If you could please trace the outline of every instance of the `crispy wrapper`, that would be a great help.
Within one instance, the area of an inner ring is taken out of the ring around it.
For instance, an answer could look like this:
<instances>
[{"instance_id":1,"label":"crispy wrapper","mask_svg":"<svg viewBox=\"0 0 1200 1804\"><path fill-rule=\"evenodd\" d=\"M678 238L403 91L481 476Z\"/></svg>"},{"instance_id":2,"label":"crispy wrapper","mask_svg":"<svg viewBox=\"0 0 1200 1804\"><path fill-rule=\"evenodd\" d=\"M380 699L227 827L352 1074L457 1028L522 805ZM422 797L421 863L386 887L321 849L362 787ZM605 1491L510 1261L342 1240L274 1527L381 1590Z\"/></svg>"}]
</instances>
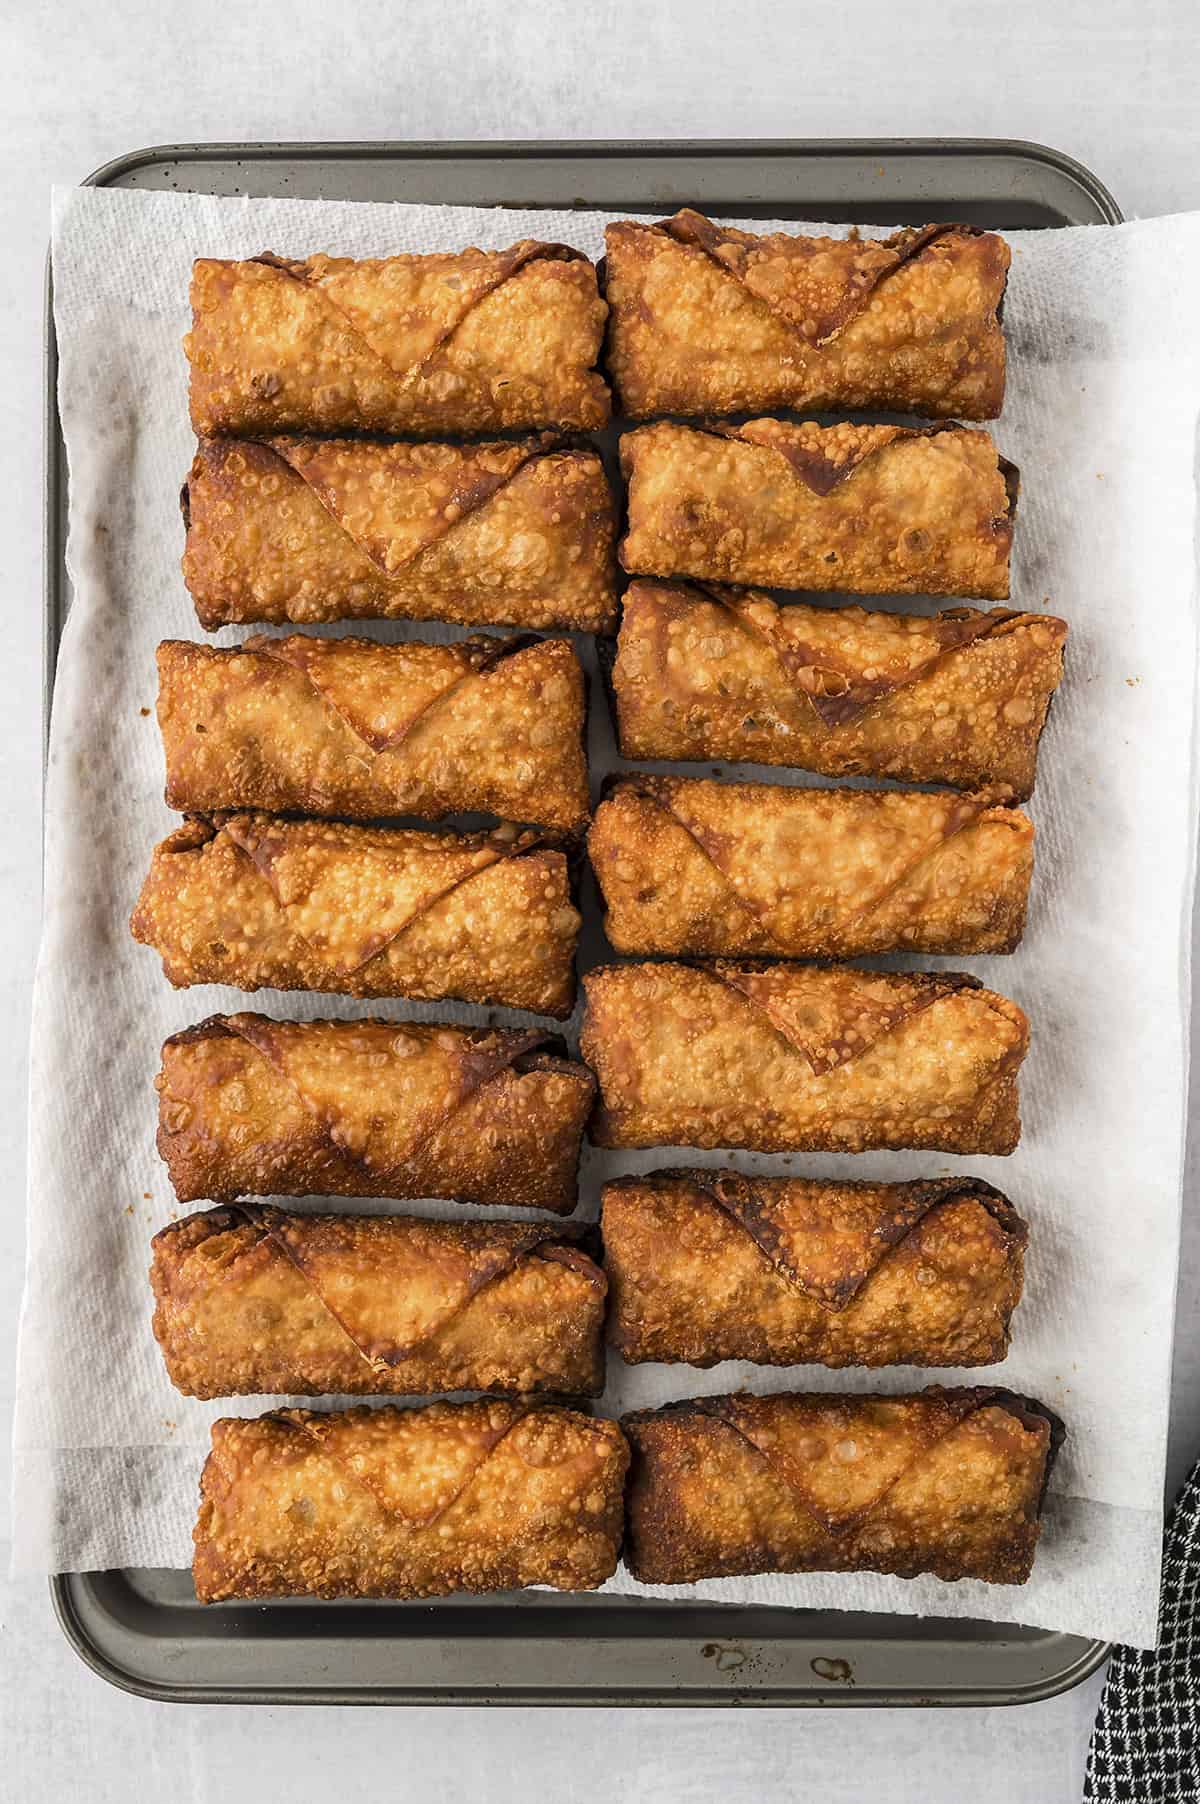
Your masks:
<instances>
[{"instance_id":1,"label":"crispy wrapper","mask_svg":"<svg viewBox=\"0 0 1200 1804\"><path fill-rule=\"evenodd\" d=\"M299 261L266 254L250 260L196 259L191 283L192 329L182 342L191 367L190 413L197 434L255 434L283 431L454 434L536 426L591 428L605 426L610 414L609 389L594 368L608 311L598 292L595 268L581 253L562 245L525 240L499 253L476 250L361 260L315 255Z\"/></svg>"},{"instance_id":2,"label":"crispy wrapper","mask_svg":"<svg viewBox=\"0 0 1200 1804\"><path fill-rule=\"evenodd\" d=\"M228 650L169 640L158 646L158 716L166 759L168 805L189 813L248 808L361 818L482 811L575 833L587 822L589 802L584 740L586 692L582 670L568 641L476 638L452 644L386 644L355 638L256 637Z\"/></svg>"},{"instance_id":3,"label":"crispy wrapper","mask_svg":"<svg viewBox=\"0 0 1200 1804\"><path fill-rule=\"evenodd\" d=\"M606 289L610 310L608 362L623 412L633 416L743 412L781 407L817 411L871 408L941 417L993 418L1001 411L1005 387L1005 346L999 316L1010 260L1008 247L998 235L955 223L907 229L881 241L753 234L718 225L689 208L660 223L622 221L607 227Z\"/></svg>"},{"instance_id":4,"label":"crispy wrapper","mask_svg":"<svg viewBox=\"0 0 1200 1804\"><path fill-rule=\"evenodd\" d=\"M574 1000L573 956L580 918L572 903L567 857L538 836L505 825L490 834L425 833L241 813L217 820L193 816L157 847L130 922L134 938L160 951L165 976L175 988L204 983L335 992L360 997L458 998L565 1018Z\"/></svg>"},{"instance_id":5,"label":"crispy wrapper","mask_svg":"<svg viewBox=\"0 0 1200 1804\"><path fill-rule=\"evenodd\" d=\"M1014 1151L1019 1135L1017 1072L1028 1046L1028 1020L1015 1004L960 973L878 973L851 968L717 962L701 967L667 963L600 967L583 978L587 1004L580 1051L600 1082L600 1100L589 1129L595 1144L615 1148L672 1145L769 1151L860 1151L885 1148L1004 1154Z\"/></svg>"},{"instance_id":6,"label":"crispy wrapper","mask_svg":"<svg viewBox=\"0 0 1200 1804\"><path fill-rule=\"evenodd\" d=\"M732 1171L682 1170L625 1178L606 1185L602 1194L602 1230L612 1298L609 1338L627 1362L684 1362L703 1368L731 1358L771 1365L966 1367L1000 1362L1008 1351L1010 1318L1021 1297L1027 1227L1001 1194L982 1181L952 1178L895 1184L747 1177Z\"/></svg>"},{"instance_id":7,"label":"crispy wrapper","mask_svg":"<svg viewBox=\"0 0 1200 1804\"><path fill-rule=\"evenodd\" d=\"M166 1040L162 1050L157 1147L179 1201L231 1200L240 1195L423 1197L542 1208L565 1214L574 1209L580 1143L596 1086L587 1068L556 1054L554 1037L542 1033L377 1020L277 1021L256 1013L215 1016Z\"/></svg>"},{"instance_id":8,"label":"crispy wrapper","mask_svg":"<svg viewBox=\"0 0 1200 1804\"><path fill-rule=\"evenodd\" d=\"M1062 673L1066 623L1056 617L1003 610L952 609L930 617L794 604L781 607L759 591L640 580L626 591L617 655L611 679L621 750L626 758L742 762L796 766L831 776L868 775L947 784L1022 801L1033 791L1040 734Z\"/></svg>"},{"instance_id":9,"label":"crispy wrapper","mask_svg":"<svg viewBox=\"0 0 1200 1804\"><path fill-rule=\"evenodd\" d=\"M601 461L591 450L557 447L552 437L462 445L283 438L244 441L223 438L200 441L181 499L187 535L182 568L201 624L207 628L245 621L313 623L345 618L408 618L464 624L509 623L523 627L609 631L616 618L615 509Z\"/></svg>"},{"instance_id":10,"label":"crispy wrapper","mask_svg":"<svg viewBox=\"0 0 1200 1804\"><path fill-rule=\"evenodd\" d=\"M1041 1506L1053 1445L1052 1420L1040 1405L990 1387L951 1389L932 1387L913 1394L887 1397L795 1394L714 1396L632 1414L621 1423L633 1447L625 1558L631 1574L646 1583L671 1584L761 1572L862 1571L1019 1585L1029 1577L1039 1535Z\"/></svg>"},{"instance_id":11,"label":"crispy wrapper","mask_svg":"<svg viewBox=\"0 0 1200 1804\"><path fill-rule=\"evenodd\" d=\"M412 1598L546 1585L561 1590L594 1590L614 1573L621 1539L623 1483L630 1453L618 1424L538 1402L495 1400L407 1409L359 1407L339 1414L283 1409L256 1419L222 1419L212 1427L212 1450L203 1470L193 1569L196 1593L201 1602L294 1595Z\"/></svg>"},{"instance_id":12,"label":"crispy wrapper","mask_svg":"<svg viewBox=\"0 0 1200 1804\"><path fill-rule=\"evenodd\" d=\"M603 1386L602 1331L607 1281L599 1268L561 1229L513 1222L447 1223L416 1218L293 1214L251 1203L238 1203L174 1222L155 1237L150 1278L157 1305L153 1325L172 1383L184 1394L204 1398L265 1393L288 1395L416 1395L462 1390L597 1395Z\"/></svg>"},{"instance_id":13,"label":"crispy wrapper","mask_svg":"<svg viewBox=\"0 0 1200 1804\"><path fill-rule=\"evenodd\" d=\"M1022 811L974 797L919 792L797 788L640 774L616 781L598 810L588 838L589 855L608 910L604 927L613 946L622 953L844 957L898 950L947 954L1012 952L1022 936L1033 860L1034 826Z\"/></svg>"},{"instance_id":14,"label":"crispy wrapper","mask_svg":"<svg viewBox=\"0 0 1200 1804\"><path fill-rule=\"evenodd\" d=\"M794 589L882 594L936 594L1002 599L1007 597L1016 495L1015 471L1000 458L988 433L951 424L918 430L891 425L814 425L760 419L735 427L694 427L666 422L640 428L621 437L621 466L628 482L628 530L618 553L628 572Z\"/></svg>"}]
</instances>

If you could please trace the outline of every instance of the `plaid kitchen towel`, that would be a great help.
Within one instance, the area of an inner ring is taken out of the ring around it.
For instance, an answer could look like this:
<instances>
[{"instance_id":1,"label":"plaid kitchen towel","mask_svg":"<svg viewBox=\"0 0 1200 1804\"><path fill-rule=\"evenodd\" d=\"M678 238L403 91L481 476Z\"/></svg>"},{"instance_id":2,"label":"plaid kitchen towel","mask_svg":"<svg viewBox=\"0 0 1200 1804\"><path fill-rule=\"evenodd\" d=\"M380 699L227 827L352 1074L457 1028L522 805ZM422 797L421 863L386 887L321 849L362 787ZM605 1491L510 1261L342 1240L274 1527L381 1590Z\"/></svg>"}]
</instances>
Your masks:
<instances>
[{"instance_id":1,"label":"plaid kitchen towel","mask_svg":"<svg viewBox=\"0 0 1200 1804\"><path fill-rule=\"evenodd\" d=\"M1086 1804L1192 1804L1200 1799L1200 1464L1196 1465L1180 1494L1169 1521L1164 1550L1158 1648L1151 1652L1118 1646L1113 1654L1089 1749L1084 1795Z\"/></svg>"}]
</instances>

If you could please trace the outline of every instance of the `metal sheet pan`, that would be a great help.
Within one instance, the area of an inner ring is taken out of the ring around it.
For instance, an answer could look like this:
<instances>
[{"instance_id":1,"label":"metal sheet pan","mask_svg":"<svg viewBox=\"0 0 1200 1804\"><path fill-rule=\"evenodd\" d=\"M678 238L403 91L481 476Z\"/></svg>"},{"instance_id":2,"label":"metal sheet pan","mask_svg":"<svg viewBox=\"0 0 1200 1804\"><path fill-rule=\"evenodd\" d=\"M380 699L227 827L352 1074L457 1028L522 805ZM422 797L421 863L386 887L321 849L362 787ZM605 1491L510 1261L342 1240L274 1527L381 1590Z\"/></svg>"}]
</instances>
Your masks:
<instances>
[{"instance_id":1,"label":"metal sheet pan","mask_svg":"<svg viewBox=\"0 0 1200 1804\"><path fill-rule=\"evenodd\" d=\"M993 1705L1041 1700L1080 1682L1105 1658L1105 1643L1062 1634L993 1623L531 1593L504 1599L457 1598L417 1604L291 1602L207 1610L196 1603L187 1573L127 1570L59 1576L50 1587L59 1622L80 1656L108 1681L145 1697L184 1702L414 1704ZM218 194L587 208L656 214L690 203L717 214L898 223L953 219L1007 229L1118 222L1121 212L1100 182L1077 162L1042 147L1009 140L827 140L744 143L291 144L183 145L132 152L95 172L91 184ZM46 358L46 715L69 588L65 567L66 467L56 408L56 348L48 299Z\"/></svg>"}]
</instances>

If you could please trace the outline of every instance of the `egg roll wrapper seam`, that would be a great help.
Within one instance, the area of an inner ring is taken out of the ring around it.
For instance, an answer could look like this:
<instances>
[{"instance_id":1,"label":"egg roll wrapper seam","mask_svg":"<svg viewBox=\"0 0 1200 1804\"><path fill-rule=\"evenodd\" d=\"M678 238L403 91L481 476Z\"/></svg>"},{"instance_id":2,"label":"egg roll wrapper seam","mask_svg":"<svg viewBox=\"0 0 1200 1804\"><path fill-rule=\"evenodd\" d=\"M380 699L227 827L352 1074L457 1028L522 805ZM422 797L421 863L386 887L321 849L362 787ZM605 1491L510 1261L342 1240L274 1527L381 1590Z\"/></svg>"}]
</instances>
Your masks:
<instances>
[{"instance_id":1,"label":"egg roll wrapper seam","mask_svg":"<svg viewBox=\"0 0 1200 1804\"><path fill-rule=\"evenodd\" d=\"M643 1582L668 1584L767 1571L867 1571L1020 1585L1029 1577L1039 1536L1041 1507L1054 1441L1052 1421L1040 1406L990 1386L957 1390L932 1387L916 1394L891 1397L784 1394L768 1397L741 1394L703 1398L625 1417L622 1425L635 1451L628 1495L626 1564Z\"/></svg>"},{"instance_id":2,"label":"egg roll wrapper seam","mask_svg":"<svg viewBox=\"0 0 1200 1804\"><path fill-rule=\"evenodd\" d=\"M707 1367L729 1358L765 1364L968 1366L996 1363L1007 1353L1011 1317L1021 1295L1026 1226L999 1193L980 1181L948 1179L889 1185L747 1178L739 1174L684 1171L614 1181L603 1192L602 1222L611 1288L610 1341L631 1364L651 1360Z\"/></svg>"},{"instance_id":3,"label":"egg roll wrapper seam","mask_svg":"<svg viewBox=\"0 0 1200 1804\"><path fill-rule=\"evenodd\" d=\"M235 813L219 820L192 816L157 848L130 923L134 938L159 950L167 980L177 988L202 982L323 991L366 997L459 998L560 1017L570 1014L574 993L573 956L579 924L566 856L546 837L502 826L490 834L432 833Z\"/></svg>"},{"instance_id":4,"label":"egg roll wrapper seam","mask_svg":"<svg viewBox=\"0 0 1200 1804\"><path fill-rule=\"evenodd\" d=\"M791 589L879 594L931 594L1003 599L1008 596L1016 476L984 431L953 425L917 430L886 426L793 424L769 419L714 429L662 422L627 433L621 439L621 466L628 483L628 528L618 550L622 566L632 573Z\"/></svg>"},{"instance_id":5,"label":"egg roll wrapper seam","mask_svg":"<svg viewBox=\"0 0 1200 1804\"><path fill-rule=\"evenodd\" d=\"M606 1280L582 1251L562 1245L563 1259L550 1258L564 1229L516 1223L451 1224L411 1218L295 1215L245 1202L175 1222L154 1238L151 1280L157 1304L153 1326L173 1384L187 1395L208 1397L265 1393L413 1395L462 1390L595 1395L603 1385L602 1329Z\"/></svg>"},{"instance_id":6,"label":"egg roll wrapper seam","mask_svg":"<svg viewBox=\"0 0 1200 1804\"><path fill-rule=\"evenodd\" d=\"M599 1099L588 1130L595 1145L617 1148L669 1145L773 1151L927 1150L1009 1154L1020 1136L1016 1075L1028 1045L1029 1024L1017 1005L960 973L875 973L854 968L716 961L700 966L661 962L598 968L586 974L581 1053L599 1080Z\"/></svg>"},{"instance_id":7,"label":"egg roll wrapper seam","mask_svg":"<svg viewBox=\"0 0 1200 1804\"><path fill-rule=\"evenodd\" d=\"M800 766L829 776L872 775L949 785L1019 802L1033 791L1039 735L1061 675L1066 623L1055 617L1002 610L953 609L929 618L794 604L781 608L762 593L715 586L638 581L627 590L616 660L609 679L623 756L644 759L746 762Z\"/></svg>"},{"instance_id":8,"label":"egg roll wrapper seam","mask_svg":"<svg viewBox=\"0 0 1200 1804\"><path fill-rule=\"evenodd\" d=\"M183 341L190 366L190 417L197 434L345 431L454 434L523 427L591 428L606 425L610 412L609 388L595 369L607 313L589 260L569 247L526 240L500 253L479 251L357 260L317 255L301 260L263 256L242 260L196 259L191 282L192 328Z\"/></svg>"},{"instance_id":9,"label":"egg roll wrapper seam","mask_svg":"<svg viewBox=\"0 0 1200 1804\"><path fill-rule=\"evenodd\" d=\"M166 756L168 805L192 813L244 808L358 818L481 811L574 833L588 817L588 791L584 752L585 686L579 662L567 641L466 641L456 645L383 645L370 640L255 636L235 648L221 649L169 640L158 647L158 719Z\"/></svg>"},{"instance_id":10,"label":"egg roll wrapper seam","mask_svg":"<svg viewBox=\"0 0 1200 1804\"><path fill-rule=\"evenodd\" d=\"M1033 823L1017 811L976 798L918 793L802 789L638 774L612 783L589 833L588 852L608 909L605 929L616 950L629 953L843 957L900 950L934 953L1001 953L1014 950L1023 931L1033 860Z\"/></svg>"},{"instance_id":11,"label":"egg roll wrapper seam","mask_svg":"<svg viewBox=\"0 0 1200 1804\"><path fill-rule=\"evenodd\" d=\"M167 1040L162 1050L157 1146L179 1201L232 1200L240 1194L437 1197L488 1204L524 1205L567 1214L575 1207L579 1146L596 1086L587 1068L542 1050L554 1042L544 1034L377 1021L282 1022L246 1013L214 1017Z\"/></svg>"},{"instance_id":12,"label":"egg roll wrapper seam","mask_svg":"<svg viewBox=\"0 0 1200 1804\"><path fill-rule=\"evenodd\" d=\"M486 1592L542 1584L565 1590L594 1590L615 1570L622 1529L622 1492L629 1451L617 1423L526 1401L494 1401L403 1410L365 1407L331 1415L286 1409L255 1419L223 1419L214 1425L212 1449L202 1475L192 1574L200 1601L294 1595L417 1598L459 1592Z\"/></svg>"},{"instance_id":13,"label":"egg roll wrapper seam","mask_svg":"<svg viewBox=\"0 0 1200 1804\"><path fill-rule=\"evenodd\" d=\"M1011 259L1000 236L967 226L942 225L904 231L882 241L742 233L687 209L668 221L615 221L606 230L605 287L610 309L606 358L622 412L640 418L655 414L705 415L785 408L818 411L877 409L939 417L994 418L1001 410L1005 387L1005 344L999 317Z\"/></svg>"},{"instance_id":14,"label":"egg roll wrapper seam","mask_svg":"<svg viewBox=\"0 0 1200 1804\"><path fill-rule=\"evenodd\" d=\"M181 496L186 535L182 572L203 627L250 621L313 623L346 618L411 618L469 625L507 622L522 627L610 631L616 616L615 506L599 456L582 448L547 448L543 440L462 445L275 438L201 440Z\"/></svg>"}]
</instances>

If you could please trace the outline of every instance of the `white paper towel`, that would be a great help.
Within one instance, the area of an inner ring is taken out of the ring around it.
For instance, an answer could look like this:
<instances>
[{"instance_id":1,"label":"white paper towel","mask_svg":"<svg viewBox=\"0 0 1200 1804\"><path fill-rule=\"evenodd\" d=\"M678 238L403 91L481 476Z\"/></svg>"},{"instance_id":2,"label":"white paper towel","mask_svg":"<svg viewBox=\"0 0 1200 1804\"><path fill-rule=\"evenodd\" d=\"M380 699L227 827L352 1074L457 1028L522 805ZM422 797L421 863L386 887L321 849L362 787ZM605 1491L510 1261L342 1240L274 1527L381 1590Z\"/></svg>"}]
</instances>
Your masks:
<instances>
[{"instance_id":1,"label":"white paper towel","mask_svg":"<svg viewBox=\"0 0 1200 1804\"><path fill-rule=\"evenodd\" d=\"M1022 1080L1024 1137L1011 1160L892 1155L804 1160L725 1156L744 1169L896 1177L972 1171L1004 1187L1032 1222L1027 1288L1009 1361L989 1374L848 1373L610 1366L607 1412L740 1386L863 1390L992 1376L1048 1402L1069 1424L1034 1577L1023 1589L855 1576L766 1577L696 1586L699 1597L1005 1619L1150 1645L1155 1631L1162 1487L1182 1162L1196 800L1192 747L1196 650L1194 461L1200 370L1193 297L1200 288L1200 214L1120 226L1018 235L1006 309L1011 383L997 441L1024 470L1013 585L1017 605L1060 612L1070 623L1066 680L1045 735L1037 796L1038 860L1028 934L1014 958L965 961L1028 1010L1034 1038ZM182 536L175 496L191 455L181 338L192 257L323 251L361 255L550 237L600 254L601 215L198 197L82 189L55 195L53 250L62 419L72 479L69 562L75 597L59 660L46 805L46 905L33 1030L28 1258L15 1429L15 1566L42 1570L188 1563L198 1472L213 1417L264 1407L183 1400L168 1383L149 1330L148 1238L177 1212L153 1147L158 1048L165 1035L245 997L227 990L170 991L154 954L130 941L126 921L154 843L169 829L154 708L154 647L162 636L200 637L178 570ZM585 1213L607 1175L679 1161L662 1148L650 1154L584 1154ZM253 1004L276 1014L364 1013L369 1005L262 993ZM616 761L604 708L593 709L593 779ZM395 1006L396 1016L472 1018L460 1005ZM644 1592L621 1572L613 1589Z\"/></svg>"}]
</instances>

